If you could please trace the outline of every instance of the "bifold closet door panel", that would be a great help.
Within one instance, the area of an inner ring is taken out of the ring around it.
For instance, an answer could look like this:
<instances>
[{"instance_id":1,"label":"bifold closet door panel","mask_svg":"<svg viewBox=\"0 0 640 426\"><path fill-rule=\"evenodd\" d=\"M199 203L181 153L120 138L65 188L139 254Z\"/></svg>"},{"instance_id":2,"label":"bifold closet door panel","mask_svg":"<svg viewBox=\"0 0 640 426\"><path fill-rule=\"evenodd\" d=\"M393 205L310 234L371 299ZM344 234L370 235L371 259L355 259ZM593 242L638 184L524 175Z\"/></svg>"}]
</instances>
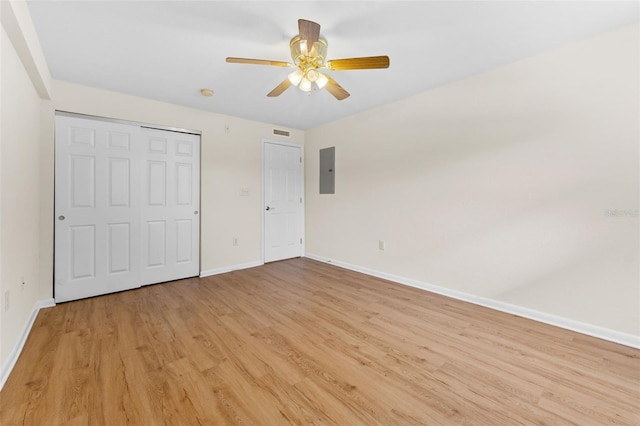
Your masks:
<instances>
[{"instance_id":1,"label":"bifold closet door panel","mask_svg":"<svg viewBox=\"0 0 640 426\"><path fill-rule=\"evenodd\" d=\"M142 169L143 179L142 214L142 248L143 252L142 285L195 276L199 275L199 235L200 231L199 212L199 173L200 137L195 135L144 128L142 132L145 157Z\"/></svg>"},{"instance_id":2,"label":"bifold closet door panel","mask_svg":"<svg viewBox=\"0 0 640 426\"><path fill-rule=\"evenodd\" d=\"M141 213L139 168L135 167L138 156L136 142L139 137L140 127L65 116L56 116L55 181L55 263L54 286L56 303L139 287L141 266Z\"/></svg>"}]
</instances>

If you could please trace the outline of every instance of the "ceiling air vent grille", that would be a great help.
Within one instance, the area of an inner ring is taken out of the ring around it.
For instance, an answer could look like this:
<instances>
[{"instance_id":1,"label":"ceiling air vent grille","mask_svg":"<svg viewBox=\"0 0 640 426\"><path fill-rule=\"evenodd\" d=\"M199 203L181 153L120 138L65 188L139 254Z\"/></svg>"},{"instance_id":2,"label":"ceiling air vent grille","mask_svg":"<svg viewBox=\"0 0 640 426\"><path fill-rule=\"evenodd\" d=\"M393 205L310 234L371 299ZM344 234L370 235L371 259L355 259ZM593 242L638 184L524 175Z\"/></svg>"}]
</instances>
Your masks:
<instances>
[{"instance_id":1,"label":"ceiling air vent grille","mask_svg":"<svg viewBox=\"0 0 640 426\"><path fill-rule=\"evenodd\" d=\"M276 135L284 136L288 137L290 136L290 132L288 131L276 129L273 129L273 134Z\"/></svg>"}]
</instances>

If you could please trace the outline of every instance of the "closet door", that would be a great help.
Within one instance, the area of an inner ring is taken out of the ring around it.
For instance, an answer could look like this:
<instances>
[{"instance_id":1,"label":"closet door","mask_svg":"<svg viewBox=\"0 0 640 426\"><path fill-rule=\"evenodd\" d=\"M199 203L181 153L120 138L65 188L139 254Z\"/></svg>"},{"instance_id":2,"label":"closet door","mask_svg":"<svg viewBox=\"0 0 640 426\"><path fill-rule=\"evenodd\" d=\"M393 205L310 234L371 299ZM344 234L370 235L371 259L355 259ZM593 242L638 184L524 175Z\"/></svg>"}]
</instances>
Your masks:
<instances>
[{"instance_id":1,"label":"closet door","mask_svg":"<svg viewBox=\"0 0 640 426\"><path fill-rule=\"evenodd\" d=\"M55 272L54 285L56 303L139 287L141 266L140 184L139 168L135 164L140 153L136 153L140 127L65 116L56 116L55 201Z\"/></svg>"},{"instance_id":2,"label":"closet door","mask_svg":"<svg viewBox=\"0 0 640 426\"><path fill-rule=\"evenodd\" d=\"M142 144L144 151L142 213L142 243L143 261L141 282L144 285L199 275L199 174L200 137L196 135L142 128Z\"/></svg>"},{"instance_id":3,"label":"closet door","mask_svg":"<svg viewBox=\"0 0 640 426\"><path fill-rule=\"evenodd\" d=\"M56 303L136 288L142 285L175 280L199 275L199 169L200 137L196 135L146 128L140 126L66 115L56 115L55 223L55 256L54 291Z\"/></svg>"}]
</instances>

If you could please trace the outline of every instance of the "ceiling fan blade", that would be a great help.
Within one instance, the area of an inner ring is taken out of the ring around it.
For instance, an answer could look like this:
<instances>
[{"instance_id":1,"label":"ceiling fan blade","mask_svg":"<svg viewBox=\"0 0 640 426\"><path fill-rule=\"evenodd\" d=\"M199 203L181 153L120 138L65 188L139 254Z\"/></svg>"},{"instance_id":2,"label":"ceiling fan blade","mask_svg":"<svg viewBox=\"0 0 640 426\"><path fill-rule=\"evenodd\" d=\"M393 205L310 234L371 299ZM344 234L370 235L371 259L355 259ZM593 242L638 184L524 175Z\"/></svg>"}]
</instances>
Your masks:
<instances>
[{"instance_id":1,"label":"ceiling fan blade","mask_svg":"<svg viewBox=\"0 0 640 426\"><path fill-rule=\"evenodd\" d=\"M241 58L231 57L227 57L226 60L227 63L253 64L262 65L276 66L285 67L289 67L293 65L291 63L280 61L265 60L257 59Z\"/></svg>"},{"instance_id":2,"label":"ceiling fan blade","mask_svg":"<svg viewBox=\"0 0 640 426\"><path fill-rule=\"evenodd\" d=\"M310 21L303 19L298 19L299 31L299 35L301 40L306 40L307 44L307 47L309 51L312 49L314 43L318 41L320 32L320 24Z\"/></svg>"},{"instance_id":3,"label":"ceiling fan blade","mask_svg":"<svg viewBox=\"0 0 640 426\"><path fill-rule=\"evenodd\" d=\"M328 81L325 87L337 100L342 100L350 96L350 94L333 79L329 75L324 74Z\"/></svg>"},{"instance_id":4,"label":"ceiling fan blade","mask_svg":"<svg viewBox=\"0 0 640 426\"><path fill-rule=\"evenodd\" d=\"M326 62L326 67L331 70L347 70L370 69L375 69L388 68L390 63L388 56L374 56L370 57L351 58L330 60Z\"/></svg>"},{"instance_id":5,"label":"ceiling fan blade","mask_svg":"<svg viewBox=\"0 0 640 426\"><path fill-rule=\"evenodd\" d=\"M292 84L288 78L284 80L276 87L270 92L266 95L269 97L276 97L283 93L285 90L289 88Z\"/></svg>"}]
</instances>

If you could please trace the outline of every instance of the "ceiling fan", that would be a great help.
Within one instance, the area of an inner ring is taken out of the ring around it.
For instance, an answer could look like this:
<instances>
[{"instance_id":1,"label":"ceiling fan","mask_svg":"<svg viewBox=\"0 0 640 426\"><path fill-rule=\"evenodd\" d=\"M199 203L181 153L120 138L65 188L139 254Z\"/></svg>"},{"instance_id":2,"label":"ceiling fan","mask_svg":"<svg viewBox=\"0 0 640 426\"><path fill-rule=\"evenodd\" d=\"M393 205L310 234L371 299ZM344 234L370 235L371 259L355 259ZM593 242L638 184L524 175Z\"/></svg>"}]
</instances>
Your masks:
<instances>
[{"instance_id":1,"label":"ceiling fan","mask_svg":"<svg viewBox=\"0 0 640 426\"><path fill-rule=\"evenodd\" d=\"M253 64L284 67L298 68L293 72L266 96L277 97L292 85L296 86L303 91L308 92L312 90L325 88L338 100L343 100L351 95L328 75L320 72L320 68L334 71L368 69L374 69L389 68L389 56L379 56L326 60L327 46L326 40L320 38L320 24L308 20L298 19L299 33L290 40L290 49L293 63L278 61L230 57L225 58L227 63Z\"/></svg>"}]
</instances>

